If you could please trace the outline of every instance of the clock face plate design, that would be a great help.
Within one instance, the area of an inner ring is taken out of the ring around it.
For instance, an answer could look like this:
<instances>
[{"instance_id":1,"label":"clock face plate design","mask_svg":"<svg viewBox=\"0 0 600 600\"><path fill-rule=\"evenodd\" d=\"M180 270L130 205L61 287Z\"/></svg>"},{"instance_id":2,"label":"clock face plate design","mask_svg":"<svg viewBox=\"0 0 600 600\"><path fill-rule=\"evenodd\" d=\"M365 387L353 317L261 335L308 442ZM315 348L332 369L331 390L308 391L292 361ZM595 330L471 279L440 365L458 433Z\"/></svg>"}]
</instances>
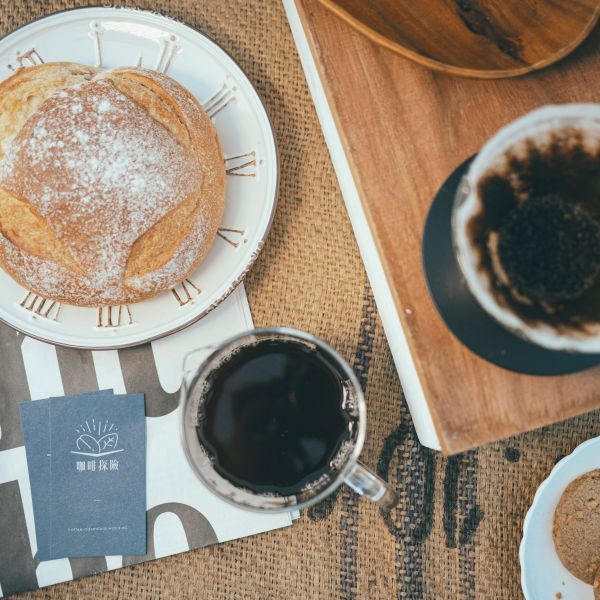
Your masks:
<instances>
[{"instance_id":1,"label":"clock face plate design","mask_svg":"<svg viewBox=\"0 0 600 600\"><path fill-rule=\"evenodd\" d=\"M241 282L261 251L274 215L279 181L279 160L272 126L262 101L248 78L232 58L212 40L188 26L157 14L133 9L96 7L70 10L45 17L17 29L0 40L0 79L6 79L16 70L44 62L67 61L107 68L135 65L164 72L186 87L201 103L213 121L221 142L227 176L225 213L213 247L199 268L178 286L154 298L131 305L80 308L43 298L17 284L8 274L0 270L0 320L30 336L55 344L90 349L107 349L138 345L180 330L201 318L223 301Z\"/></svg>"}]
</instances>

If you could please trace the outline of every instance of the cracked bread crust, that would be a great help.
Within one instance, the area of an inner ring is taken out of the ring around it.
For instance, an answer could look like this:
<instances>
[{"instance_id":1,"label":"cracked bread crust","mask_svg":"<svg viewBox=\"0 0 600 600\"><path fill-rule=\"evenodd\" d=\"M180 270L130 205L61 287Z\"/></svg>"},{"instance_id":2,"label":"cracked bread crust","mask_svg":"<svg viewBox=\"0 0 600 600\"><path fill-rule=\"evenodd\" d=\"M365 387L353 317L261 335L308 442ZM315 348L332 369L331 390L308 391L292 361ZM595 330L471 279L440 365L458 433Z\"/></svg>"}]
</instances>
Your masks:
<instances>
[{"instance_id":1,"label":"cracked bread crust","mask_svg":"<svg viewBox=\"0 0 600 600\"><path fill-rule=\"evenodd\" d=\"M185 279L203 260L214 240L224 210L225 170L218 137L210 119L192 95L168 76L144 69L128 68L105 71L71 63L50 63L22 69L0 85L0 265L26 289L46 298L80 306L134 303L165 291Z\"/></svg>"}]
</instances>

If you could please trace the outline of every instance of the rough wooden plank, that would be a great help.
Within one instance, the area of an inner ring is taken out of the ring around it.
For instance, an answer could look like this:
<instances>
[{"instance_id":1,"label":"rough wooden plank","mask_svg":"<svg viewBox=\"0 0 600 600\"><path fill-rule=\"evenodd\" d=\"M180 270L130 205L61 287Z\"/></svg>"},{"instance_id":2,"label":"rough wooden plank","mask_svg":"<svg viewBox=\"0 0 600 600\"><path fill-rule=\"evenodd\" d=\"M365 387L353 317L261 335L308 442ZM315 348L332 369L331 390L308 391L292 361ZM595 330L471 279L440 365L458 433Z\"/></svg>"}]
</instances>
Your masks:
<instances>
[{"instance_id":1,"label":"rough wooden plank","mask_svg":"<svg viewBox=\"0 0 600 600\"><path fill-rule=\"evenodd\" d=\"M514 374L483 361L461 345L445 327L430 300L421 267L421 236L429 205L439 186L456 166L476 151L501 126L535 107L554 102L600 101L600 36L598 31L568 58L551 68L516 79L490 80L464 79L429 70L377 46L320 6L317 0L296 0L314 53L380 254L426 395L444 452L454 453L582 413L600 407L600 368L576 375L559 377L536 377Z\"/></svg>"}]
</instances>

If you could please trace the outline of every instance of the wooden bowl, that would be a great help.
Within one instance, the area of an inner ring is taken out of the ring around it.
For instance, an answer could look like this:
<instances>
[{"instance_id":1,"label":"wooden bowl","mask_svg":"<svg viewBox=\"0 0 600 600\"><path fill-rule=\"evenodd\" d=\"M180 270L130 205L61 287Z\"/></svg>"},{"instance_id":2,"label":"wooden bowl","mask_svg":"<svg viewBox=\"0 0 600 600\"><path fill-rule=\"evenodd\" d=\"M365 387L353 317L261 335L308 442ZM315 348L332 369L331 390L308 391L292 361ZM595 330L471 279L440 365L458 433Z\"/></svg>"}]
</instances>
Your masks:
<instances>
[{"instance_id":1,"label":"wooden bowl","mask_svg":"<svg viewBox=\"0 0 600 600\"><path fill-rule=\"evenodd\" d=\"M600 0L320 0L323 5L377 43L432 69L461 76L479 78L496 78L516 76L547 66L567 55L585 39L597 22L600 12Z\"/></svg>"}]
</instances>

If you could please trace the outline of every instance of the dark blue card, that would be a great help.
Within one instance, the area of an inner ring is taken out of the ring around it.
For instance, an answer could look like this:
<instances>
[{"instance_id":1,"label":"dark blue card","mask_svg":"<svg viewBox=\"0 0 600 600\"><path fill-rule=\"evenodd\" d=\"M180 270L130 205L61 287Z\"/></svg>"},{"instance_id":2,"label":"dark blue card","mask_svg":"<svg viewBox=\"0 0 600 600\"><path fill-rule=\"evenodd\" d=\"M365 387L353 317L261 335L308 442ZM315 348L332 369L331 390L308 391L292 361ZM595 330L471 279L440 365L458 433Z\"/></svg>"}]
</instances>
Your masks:
<instances>
[{"instance_id":1,"label":"dark blue card","mask_svg":"<svg viewBox=\"0 0 600 600\"><path fill-rule=\"evenodd\" d=\"M41 526L35 526L38 537L38 556L40 560L70 557L116 555L142 555L146 553L145 412L143 394L107 397L102 393L97 393L28 403L21 406L24 431L33 425L41 426L42 418L27 413L37 410L25 408L28 404L35 405L45 401L46 406L37 409L47 417L46 434L36 435L31 432L25 434L27 457L33 456L29 466L32 495L39 498L44 489L48 489L47 506L37 510L34 499L34 513ZM35 484L37 478L43 483ZM34 456L44 458L37 461Z\"/></svg>"},{"instance_id":2,"label":"dark blue card","mask_svg":"<svg viewBox=\"0 0 600 600\"><path fill-rule=\"evenodd\" d=\"M49 404L51 399L21 403L19 407L22 426L25 443L36 532L38 555L49 556L49 547L48 549L50 519L49 515L51 482L50 483L51 463L49 419ZM80 396L92 395L96 397L113 397L113 390L102 390L102 391L87 393Z\"/></svg>"}]
</instances>

